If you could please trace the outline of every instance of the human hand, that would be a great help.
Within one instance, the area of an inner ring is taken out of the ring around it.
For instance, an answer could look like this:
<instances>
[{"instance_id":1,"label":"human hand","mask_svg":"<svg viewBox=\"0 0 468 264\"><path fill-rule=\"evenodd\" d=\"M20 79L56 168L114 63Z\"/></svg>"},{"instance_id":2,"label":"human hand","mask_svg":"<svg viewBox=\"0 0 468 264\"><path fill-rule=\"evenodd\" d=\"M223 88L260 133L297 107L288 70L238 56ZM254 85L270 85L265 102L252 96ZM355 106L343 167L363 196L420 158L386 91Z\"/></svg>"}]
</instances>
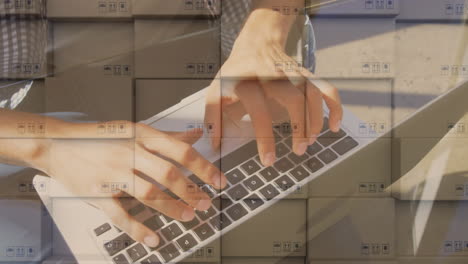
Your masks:
<instances>
[{"instance_id":1,"label":"human hand","mask_svg":"<svg viewBox=\"0 0 468 264\"><path fill-rule=\"evenodd\" d=\"M284 34L277 30L268 30L266 25L271 25L282 28L277 24L282 15L261 10L256 14L252 15L245 27L236 41L231 54L208 89L205 122L213 124L212 137L212 143L215 148L219 147L222 134L221 128L222 112L227 106L240 103L251 118L255 131L260 158L265 166L271 166L275 161L275 147L272 126L272 101L277 103L286 109L294 128L293 135L293 150L298 155L303 155L309 145L315 141L323 126L323 100L327 105L330 111L329 116L329 126L332 131L339 132L343 112L339 94L337 89L329 83L318 78L308 70L299 66L297 62L285 53L285 39ZM295 66L290 70L276 67L277 63ZM262 21L262 25L258 25L255 21Z\"/></svg>"},{"instance_id":2,"label":"human hand","mask_svg":"<svg viewBox=\"0 0 468 264\"><path fill-rule=\"evenodd\" d=\"M127 122L126 127L134 127L136 137L117 139L50 139L46 148L46 152L40 156L41 164L35 164L50 176L60 182L72 193L78 197L83 198L99 207L111 220L114 224L127 233L134 239L151 247L156 247L160 240L154 232L131 216L124 208L120 202L120 198L130 196L149 207L153 208L174 219L182 221L190 221L195 217L194 209L202 211L207 210L211 205L211 199L205 192L201 191L195 183L191 182L173 162L177 163L191 171L206 183L218 189L226 186L226 180L224 176L215 166L205 159L191 146L202 134L202 130L194 130L184 133L163 133L143 124L134 124ZM124 183L127 187L114 193L103 193L102 186L111 183ZM175 200L157 186L155 182L165 187L182 199ZM75 130L86 130L96 127L91 124L73 124Z\"/></svg>"}]
</instances>

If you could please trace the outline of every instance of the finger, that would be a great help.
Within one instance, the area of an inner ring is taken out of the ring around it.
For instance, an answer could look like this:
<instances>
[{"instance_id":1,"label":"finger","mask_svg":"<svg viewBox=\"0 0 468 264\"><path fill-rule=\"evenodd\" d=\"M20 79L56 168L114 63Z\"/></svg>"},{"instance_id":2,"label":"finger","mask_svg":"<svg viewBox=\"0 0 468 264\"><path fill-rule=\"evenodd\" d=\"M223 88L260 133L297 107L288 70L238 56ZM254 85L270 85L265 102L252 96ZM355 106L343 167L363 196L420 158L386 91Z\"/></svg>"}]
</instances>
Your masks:
<instances>
[{"instance_id":1,"label":"finger","mask_svg":"<svg viewBox=\"0 0 468 264\"><path fill-rule=\"evenodd\" d=\"M308 71L304 69L303 72L304 76L316 87L319 89L326 104L330 112L329 115L329 125L330 129L334 132L338 132L340 129L341 123L343 116L343 110L341 100L338 89L327 81L319 79L315 75Z\"/></svg>"},{"instance_id":2,"label":"finger","mask_svg":"<svg viewBox=\"0 0 468 264\"><path fill-rule=\"evenodd\" d=\"M99 206L107 215L113 223L122 230L129 234L133 239L141 243L145 244L149 247L154 248L158 246L160 240L158 236L150 229L131 216L114 197L107 199L102 199L98 202Z\"/></svg>"},{"instance_id":3,"label":"finger","mask_svg":"<svg viewBox=\"0 0 468 264\"><path fill-rule=\"evenodd\" d=\"M184 166L205 182L218 189L222 189L226 187L227 181L226 177L221 173L219 169L206 159L190 145L166 134L160 132L156 130L151 131L155 136L152 138L145 138L141 140L141 144L149 151L166 157Z\"/></svg>"},{"instance_id":4,"label":"finger","mask_svg":"<svg viewBox=\"0 0 468 264\"><path fill-rule=\"evenodd\" d=\"M174 165L170 162L156 156L142 148L143 149L136 148L137 153L135 163L136 170L151 178L171 191L191 206L201 211L207 210L211 205L211 201L210 197L196 186ZM152 190L144 189L144 191L150 191Z\"/></svg>"},{"instance_id":5,"label":"finger","mask_svg":"<svg viewBox=\"0 0 468 264\"><path fill-rule=\"evenodd\" d=\"M267 167L272 166L276 159L275 148L275 142L272 130L272 118L264 95L257 81L245 81L240 83L236 90L236 92L245 109L250 115L254 127L259 155L263 165Z\"/></svg>"},{"instance_id":6,"label":"finger","mask_svg":"<svg viewBox=\"0 0 468 264\"><path fill-rule=\"evenodd\" d=\"M304 87L307 80L303 74L301 72L303 68L299 66L299 64L290 57L283 52L279 52L278 51L277 56L282 58L283 62L284 61L282 69L283 73L289 80L293 85L303 90Z\"/></svg>"},{"instance_id":7,"label":"finger","mask_svg":"<svg viewBox=\"0 0 468 264\"><path fill-rule=\"evenodd\" d=\"M270 82L266 85L263 86L269 97L275 98L278 102L286 108L290 116L293 135L293 150L298 155L303 155L308 147L308 140L306 136L306 104L305 94L297 88L291 84L289 80L279 80Z\"/></svg>"},{"instance_id":8,"label":"finger","mask_svg":"<svg viewBox=\"0 0 468 264\"><path fill-rule=\"evenodd\" d=\"M217 149L220 147L222 132L221 125L222 127L222 110L221 97L222 99L219 80L214 80L211 84L209 88L207 89L205 111L205 124L212 127L210 134L211 141L213 149Z\"/></svg>"},{"instance_id":9,"label":"finger","mask_svg":"<svg viewBox=\"0 0 468 264\"><path fill-rule=\"evenodd\" d=\"M176 200L163 191L155 185L137 176L135 178L135 193L134 197L140 201L144 204L155 209L160 212L174 219L182 221L191 221L195 216L193 208L187 205L180 200Z\"/></svg>"},{"instance_id":10,"label":"finger","mask_svg":"<svg viewBox=\"0 0 468 264\"><path fill-rule=\"evenodd\" d=\"M312 83L308 82L307 81L306 85L307 109L309 124L308 128L309 144L313 144L315 142L323 127L323 105L321 93L319 89L315 87Z\"/></svg>"},{"instance_id":11,"label":"finger","mask_svg":"<svg viewBox=\"0 0 468 264\"><path fill-rule=\"evenodd\" d=\"M195 128L190 130L182 132L163 132L175 138L176 139L184 142L191 145L195 144L203 135L203 129L199 128Z\"/></svg>"}]
</instances>

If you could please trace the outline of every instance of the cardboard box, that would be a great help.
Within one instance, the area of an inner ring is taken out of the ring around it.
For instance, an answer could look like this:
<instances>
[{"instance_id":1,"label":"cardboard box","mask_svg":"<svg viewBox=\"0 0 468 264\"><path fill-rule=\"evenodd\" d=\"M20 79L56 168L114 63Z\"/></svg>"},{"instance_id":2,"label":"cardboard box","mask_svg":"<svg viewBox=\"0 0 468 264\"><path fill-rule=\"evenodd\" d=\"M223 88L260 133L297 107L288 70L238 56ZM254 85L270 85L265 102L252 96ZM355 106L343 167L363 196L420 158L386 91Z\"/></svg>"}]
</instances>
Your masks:
<instances>
[{"instance_id":1,"label":"cardboard box","mask_svg":"<svg viewBox=\"0 0 468 264\"><path fill-rule=\"evenodd\" d=\"M211 80L207 79L199 79L192 80L188 79L184 80L172 80L168 79L162 80L136 80L136 99L135 103L136 107L136 120L140 121L148 119L172 106L177 104L186 97L210 85Z\"/></svg>"},{"instance_id":2,"label":"cardboard box","mask_svg":"<svg viewBox=\"0 0 468 264\"><path fill-rule=\"evenodd\" d=\"M220 38L219 31L220 29L218 21L206 20L169 19L159 20L146 20L136 19L135 24L135 78L183 78L194 79L203 78L213 78L219 70L220 64Z\"/></svg>"},{"instance_id":3,"label":"cardboard box","mask_svg":"<svg viewBox=\"0 0 468 264\"><path fill-rule=\"evenodd\" d=\"M2 236L0 243L0 262L9 263L22 263L39 262L47 256L51 250L51 232L52 222L40 201L12 200L0 200L0 209L2 212L2 216L0 219L0 232Z\"/></svg>"},{"instance_id":4,"label":"cardboard box","mask_svg":"<svg viewBox=\"0 0 468 264\"><path fill-rule=\"evenodd\" d=\"M465 202L442 202L424 201L414 202L398 201L396 204L396 220L398 248L398 254L402 257L438 257L442 258L449 257L466 257L468 254L468 237L466 217L468 216L468 204Z\"/></svg>"},{"instance_id":5,"label":"cardboard box","mask_svg":"<svg viewBox=\"0 0 468 264\"><path fill-rule=\"evenodd\" d=\"M374 17L378 16L381 17L388 17L395 16L399 13L400 5L399 0L362 0L340 1L335 1L331 2L322 0L307 0L306 3L307 9L307 13L313 16L357 16L361 17L365 16Z\"/></svg>"},{"instance_id":6,"label":"cardboard box","mask_svg":"<svg viewBox=\"0 0 468 264\"><path fill-rule=\"evenodd\" d=\"M280 264L278 263L285 264L302 264L306 263L304 257L281 257L277 258L265 257L260 258L256 257L255 258L245 257L223 257L222 259L222 263L227 264L248 264L246 263L253 264L268 264L273 263Z\"/></svg>"},{"instance_id":7,"label":"cardboard box","mask_svg":"<svg viewBox=\"0 0 468 264\"><path fill-rule=\"evenodd\" d=\"M401 200L423 200L430 201L453 200L468 200L468 167L466 160L468 141L468 137L460 138L452 138L450 133L448 136L440 140L421 160L417 165L413 167L404 175L398 178L393 179L392 196ZM419 155L417 149L424 149L440 139L429 139L425 138L413 139L403 139L401 144L400 159L394 162L401 164L401 168L406 171L405 164L406 160L413 160L415 155Z\"/></svg>"},{"instance_id":8,"label":"cardboard box","mask_svg":"<svg viewBox=\"0 0 468 264\"><path fill-rule=\"evenodd\" d=\"M49 59L48 56L47 47L50 40L49 23L44 19L31 19L24 21L5 18L0 18L0 24L6 25L6 29L20 28L25 30L19 30L13 39L5 42L0 43L0 56L3 60L0 63L0 79L31 79L44 78L50 71L48 63ZM21 49L21 52L15 52L11 41L18 41L18 49Z\"/></svg>"},{"instance_id":9,"label":"cardboard box","mask_svg":"<svg viewBox=\"0 0 468 264\"><path fill-rule=\"evenodd\" d=\"M45 0L4 0L0 2L0 16L9 15L22 15L45 16L46 12L45 11Z\"/></svg>"},{"instance_id":10,"label":"cardboard box","mask_svg":"<svg viewBox=\"0 0 468 264\"><path fill-rule=\"evenodd\" d=\"M313 18L312 22L314 26L317 46L316 57L316 74L323 78L393 78L395 70L394 68L395 44L395 27L394 20L390 18L377 18L373 19L359 18L347 18L343 19L327 18Z\"/></svg>"},{"instance_id":11,"label":"cardboard box","mask_svg":"<svg viewBox=\"0 0 468 264\"><path fill-rule=\"evenodd\" d=\"M81 23L73 22L57 22L53 24L53 36L54 34L53 48L54 60L53 60L55 76L60 77L61 75L82 73L87 76L108 77L117 77L128 78L133 75L133 24L128 22L107 22L91 23L85 22Z\"/></svg>"},{"instance_id":12,"label":"cardboard box","mask_svg":"<svg viewBox=\"0 0 468 264\"><path fill-rule=\"evenodd\" d=\"M82 0L78 1L70 0L47 0L47 15L49 19L56 20L87 20L104 19L121 20L119 19L130 20L132 17L132 13L131 0Z\"/></svg>"},{"instance_id":13,"label":"cardboard box","mask_svg":"<svg viewBox=\"0 0 468 264\"><path fill-rule=\"evenodd\" d=\"M321 197L388 197L391 193L391 138L380 138L375 142L336 166L332 168L319 177L308 183L309 195L310 198ZM391 105L392 99L392 81L384 79L383 80L361 79L326 79L332 84L339 89L344 108L345 107L363 121L358 123L359 129L351 128L360 133L352 136L358 138L360 137L365 138L370 136L381 135L392 127ZM366 161L364 167L362 161Z\"/></svg>"},{"instance_id":14,"label":"cardboard box","mask_svg":"<svg viewBox=\"0 0 468 264\"><path fill-rule=\"evenodd\" d=\"M397 260L399 264L428 264L438 264L442 263L447 264L461 264L466 262L467 261L467 257L443 257L423 258L417 258L411 257L405 258L401 257Z\"/></svg>"},{"instance_id":15,"label":"cardboard box","mask_svg":"<svg viewBox=\"0 0 468 264\"><path fill-rule=\"evenodd\" d=\"M0 164L1 175L0 180L1 183L0 188L0 199L6 199L29 200L39 200L38 192L42 192L46 191L45 185L35 185L32 180L34 176L38 174L38 171L33 169L17 167L4 164Z\"/></svg>"},{"instance_id":16,"label":"cardboard box","mask_svg":"<svg viewBox=\"0 0 468 264\"><path fill-rule=\"evenodd\" d=\"M47 78L45 83L46 85L46 112L76 112L85 114L84 120L95 121L107 121L124 120L133 121L133 80L130 78L119 78L109 77L99 78L83 77L79 74L75 76L57 77Z\"/></svg>"},{"instance_id":17,"label":"cardboard box","mask_svg":"<svg viewBox=\"0 0 468 264\"><path fill-rule=\"evenodd\" d=\"M363 260L357 261L348 260L338 261L327 261L317 260L313 260L307 263L312 264L397 264L400 262L396 261L392 261L374 260L369 260L361 261Z\"/></svg>"},{"instance_id":18,"label":"cardboard box","mask_svg":"<svg viewBox=\"0 0 468 264\"><path fill-rule=\"evenodd\" d=\"M427 24L415 23L397 23L396 42L396 56L395 103L396 108L394 112L395 124L417 110L431 100L436 98L455 86L459 83L468 80L468 55L466 45L466 39L465 35L468 29L468 25L452 24L443 24L431 23ZM427 45L430 38L432 45ZM405 2L416 2L414 0Z\"/></svg>"},{"instance_id":19,"label":"cardboard box","mask_svg":"<svg viewBox=\"0 0 468 264\"><path fill-rule=\"evenodd\" d=\"M133 16L136 17L161 16L206 16L221 15L221 0L132 0Z\"/></svg>"},{"instance_id":20,"label":"cardboard box","mask_svg":"<svg viewBox=\"0 0 468 264\"><path fill-rule=\"evenodd\" d=\"M394 231L395 218L394 201L390 198L376 198L372 199L368 198L356 199L308 199L308 218L307 222L308 230L308 254L309 261L318 260L385 260L392 259L395 255L395 246Z\"/></svg>"},{"instance_id":21,"label":"cardboard box","mask_svg":"<svg viewBox=\"0 0 468 264\"><path fill-rule=\"evenodd\" d=\"M397 20L404 20L439 21L448 21L461 20L465 19L464 15L468 13L468 9L466 9L468 3L464 0L449 0L445 1L431 0L407 0L401 2L400 7L401 10Z\"/></svg>"},{"instance_id":22,"label":"cardboard box","mask_svg":"<svg viewBox=\"0 0 468 264\"><path fill-rule=\"evenodd\" d=\"M230 232L225 234L221 237L222 257L302 257L306 254L305 244L306 234L306 200L282 200L259 214Z\"/></svg>"}]
</instances>

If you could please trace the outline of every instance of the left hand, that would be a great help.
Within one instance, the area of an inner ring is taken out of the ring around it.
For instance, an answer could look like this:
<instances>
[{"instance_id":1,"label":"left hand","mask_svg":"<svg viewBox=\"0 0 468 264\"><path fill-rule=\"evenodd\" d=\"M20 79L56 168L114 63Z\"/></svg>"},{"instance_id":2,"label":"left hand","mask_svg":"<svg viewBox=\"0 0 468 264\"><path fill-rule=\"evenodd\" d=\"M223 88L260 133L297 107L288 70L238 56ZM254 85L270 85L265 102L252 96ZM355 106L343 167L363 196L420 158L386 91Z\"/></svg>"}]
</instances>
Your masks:
<instances>
[{"instance_id":1,"label":"left hand","mask_svg":"<svg viewBox=\"0 0 468 264\"><path fill-rule=\"evenodd\" d=\"M276 161L275 145L272 127L272 117L268 101L274 100L287 110L292 125L296 128L293 132L293 151L298 155L303 155L310 144L314 143L322 128L324 118L322 100L326 103L330 111L329 120L329 126L332 131L339 132L343 112L339 94L337 89L326 81L320 80L308 70L299 66L293 59L285 53L285 40L277 39L268 30L252 27L246 30L245 26L243 31L236 41L231 54L208 89L205 122L213 124L212 139L212 146L218 149L222 135L221 127L222 115L225 106L240 102L251 118L255 131L260 159L265 166L270 166ZM278 63L295 65L294 70L279 69L274 66Z\"/></svg>"}]
</instances>

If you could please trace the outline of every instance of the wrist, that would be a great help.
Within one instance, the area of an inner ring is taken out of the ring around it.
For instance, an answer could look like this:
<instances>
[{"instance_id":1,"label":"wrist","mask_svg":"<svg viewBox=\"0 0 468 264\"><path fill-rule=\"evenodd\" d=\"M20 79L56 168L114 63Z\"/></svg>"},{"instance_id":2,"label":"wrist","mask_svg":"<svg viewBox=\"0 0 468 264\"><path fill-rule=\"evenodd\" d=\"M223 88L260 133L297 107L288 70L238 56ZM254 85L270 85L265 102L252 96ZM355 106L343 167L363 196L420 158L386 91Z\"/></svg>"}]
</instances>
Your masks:
<instances>
[{"instance_id":1,"label":"wrist","mask_svg":"<svg viewBox=\"0 0 468 264\"><path fill-rule=\"evenodd\" d=\"M260 8L251 12L236 42L236 44L240 45L247 42L251 47L251 43L256 43L262 45L276 45L284 48L292 25L296 18L296 16L287 16L271 9Z\"/></svg>"}]
</instances>

